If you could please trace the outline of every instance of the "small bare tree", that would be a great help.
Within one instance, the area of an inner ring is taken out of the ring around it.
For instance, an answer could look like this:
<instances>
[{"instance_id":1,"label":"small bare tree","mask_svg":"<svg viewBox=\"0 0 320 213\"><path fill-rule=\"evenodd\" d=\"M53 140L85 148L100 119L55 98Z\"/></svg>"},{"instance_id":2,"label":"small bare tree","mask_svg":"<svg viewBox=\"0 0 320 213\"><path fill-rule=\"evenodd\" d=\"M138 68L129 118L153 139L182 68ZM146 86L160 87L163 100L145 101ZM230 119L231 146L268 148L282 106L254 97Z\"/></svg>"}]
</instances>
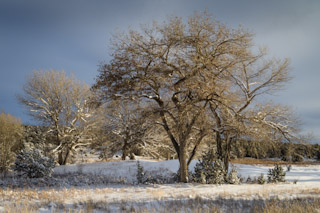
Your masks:
<instances>
[{"instance_id":1,"label":"small bare tree","mask_svg":"<svg viewBox=\"0 0 320 213\"><path fill-rule=\"evenodd\" d=\"M138 147L138 145L142 143L144 135L147 129L144 114L141 107L136 102L132 101L116 99L103 106L105 109L104 117L102 125L105 132L106 132L107 138L110 143L107 149L112 154L121 151L122 153L122 160L125 160L127 156L133 152L133 148Z\"/></svg>"},{"instance_id":2,"label":"small bare tree","mask_svg":"<svg viewBox=\"0 0 320 213\"><path fill-rule=\"evenodd\" d=\"M212 129L216 136L217 150L218 157L224 160L225 168L227 171L229 162L231 146L235 140L243 138L253 141L268 141L275 140L276 136L278 141L283 139L288 140L297 139L297 121L291 112L288 107L270 103L261 104L262 97L266 98L266 95L269 95L281 89L283 85L291 79L288 68L289 64L288 60L267 59L265 50L261 48L258 52L254 52L248 49L245 55L238 55L239 62L230 67L221 67L220 70L224 72L223 81L225 85L221 91L217 90L217 98L210 101L210 108L213 128Z\"/></svg>"},{"instance_id":3,"label":"small bare tree","mask_svg":"<svg viewBox=\"0 0 320 213\"><path fill-rule=\"evenodd\" d=\"M166 134L162 127L157 124L159 116L153 114L153 106L130 100L120 99L118 98L99 106L100 119L96 134L96 138L98 142L95 147L102 152L100 157L107 158L117 153L122 152L122 161L129 155L131 157L135 154L151 157L155 159L165 159L172 154L174 154L174 150L171 148L170 143Z\"/></svg>"},{"instance_id":4,"label":"small bare tree","mask_svg":"<svg viewBox=\"0 0 320 213\"><path fill-rule=\"evenodd\" d=\"M159 118L152 116L153 117L148 117L147 123L147 129L144 135L142 143L138 144L139 151L140 150L142 150L143 155L151 157L155 159L164 159L168 160L177 157L174 149L171 144L170 140L167 135L166 131L164 130L162 126L158 125L159 119Z\"/></svg>"},{"instance_id":5,"label":"small bare tree","mask_svg":"<svg viewBox=\"0 0 320 213\"><path fill-rule=\"evenodd\" d=\"M53 151L54 153L58 153L58 163L62 165L66 164L69 157L72 151L79 146L87 144L89 141L88 134L91 128L93 128L95 123L94 114L91 110L89 102L89 98L91 97L90 86L79 81L75 80L73 76L67 77L63 71L59 72L52 70L49 71L35 71L29 78L23 88L24 94L18 97L21 104L25 106L29 110L29 114L35 119L41 122L49 127L49 132L54 135L56 147Z\"/></svg>"},{"instance_id":6,"label":"small bare tree","mask_svg":"<svg viewBox=\"0 0 320 213\"><path fill-rule=\"evenodd\" d=\"M10 168L15 159L15 154L20 144L23 132L23 128L19 119L9 114L7 114L3 112L1 112L0 117L0 173L3 173L6 177L6 174Z\"/></svg>"}]
</instances>

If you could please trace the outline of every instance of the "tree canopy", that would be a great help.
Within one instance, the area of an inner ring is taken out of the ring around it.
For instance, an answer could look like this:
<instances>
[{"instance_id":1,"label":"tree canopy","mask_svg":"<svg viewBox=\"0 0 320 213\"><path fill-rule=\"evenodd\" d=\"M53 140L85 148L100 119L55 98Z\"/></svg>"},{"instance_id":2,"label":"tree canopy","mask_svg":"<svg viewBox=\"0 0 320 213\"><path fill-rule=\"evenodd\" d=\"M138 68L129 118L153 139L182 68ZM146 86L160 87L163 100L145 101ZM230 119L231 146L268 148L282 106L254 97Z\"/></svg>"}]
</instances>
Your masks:
<instances>
[{"instance_id":1,"label":"tree canopy","mask_svg":"<svg viewBox=\"0 0 320 213\"><path fill-rule=\"evenodd\" d=\"M232 29L214 19L206 12L200 15L196 13L185 23L182 18L173 17L160 24L155 22L150 26L142 26L140 30L131 30L127 33L116 35L112 41L113 49L111 62L101 65L94 87L102 102L118 98L144 101L151 104L159 118L156 123L162 126L166 132L178 156L180 164L180 181L187 182L187 175L188 165L194 157L200 145L205 138L209 138L216 144L218 157L223 160L227 170L231 145L237 138L251 138L264 140L285 139L290 140L295 137L294 119L285 106L276 105L271 102L262 102L264 95L273 93L282 88L284 84L290 80L288 59L282 59L268 58L265 48L256 48L253 42L253 35L243 28Z\"/></svg>"}]
</instances>

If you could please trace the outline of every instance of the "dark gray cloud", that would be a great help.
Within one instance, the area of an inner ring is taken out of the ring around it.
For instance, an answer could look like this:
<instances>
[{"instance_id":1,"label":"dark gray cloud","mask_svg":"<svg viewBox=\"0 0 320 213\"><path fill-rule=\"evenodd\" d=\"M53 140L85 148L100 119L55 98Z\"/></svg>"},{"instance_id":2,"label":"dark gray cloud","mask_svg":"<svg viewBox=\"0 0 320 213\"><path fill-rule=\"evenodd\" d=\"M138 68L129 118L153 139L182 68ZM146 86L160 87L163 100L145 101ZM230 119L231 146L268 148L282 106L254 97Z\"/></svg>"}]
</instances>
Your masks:
<instances>
[{"instance_id":1,"label":"dark gray cloud","mask_svg":"<svg viewBox=\"0 0 320 213\"><path fill-rule=\"evenodd\" d=\"M185 18L194 12L208 10L214 17L230 26L235 27L242 25L255 34L255 43L269 47L270 55L282 58L287 57L291 59L292 74L296 77L283 91L273 98L275 101L292 106L302 116L304 132L311 128L320 139L320 133L314 130L320 129L320 121L318 117L320 109L320 75L318 63L320 52L320 41L318 37L320 33L320 1L316 0L301 1L297 0L271 0L267 1L259 0L210 0L119 0L115 1L107 0L94 0L90 1L78 0L58 1L40 0L2 0L0 4L0 67L1 74L0 93L0 107L6 111L22 118L23 122L32 122L22 111L15 98L15 94L20 92L26 76L34 70L41 69L64 69L68 72L73 72L80 79L89 83L93 82L99 62L109 60L108 44L111 35L117 29L124 31L129 27L137 29L141 23L149 23L153 20L163 21L169 15L181 16Z\"/></svg>"}]
</instances>

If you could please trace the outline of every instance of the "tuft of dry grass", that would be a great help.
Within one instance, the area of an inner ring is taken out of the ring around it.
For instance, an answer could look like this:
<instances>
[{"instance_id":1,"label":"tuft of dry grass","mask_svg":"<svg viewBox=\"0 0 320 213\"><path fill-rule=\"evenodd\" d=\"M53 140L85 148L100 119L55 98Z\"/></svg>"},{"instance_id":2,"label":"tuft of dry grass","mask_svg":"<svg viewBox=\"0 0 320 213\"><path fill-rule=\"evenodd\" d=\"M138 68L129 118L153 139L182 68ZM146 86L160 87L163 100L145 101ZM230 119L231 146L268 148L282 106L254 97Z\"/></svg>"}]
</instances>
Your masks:
<instances>
[{"instance_id":1,"label":"tuft of dry grass","mask_svg":"<svg viewBox=\"0 0 320 213\"><path fill-rule=\"evenodd\" d=\"M149 188L145 191L150 194L151 194L152 197L156 199L160 199L164 197L166 194L167 193L163 190L161 189L157 189Z\"/></svg>"},{"instance_id":2,"label":"tuft of dry grass","mask_svg":"<svg viewBox=\"0 0 320 213\"><path fill-rule=\"evenodd\" d=\"M34 213L38 212L38 208L35 207L27 203L23 203L17 202L18 203L13 203L4 205L4 212L9 213Z\"/></svg>"}]
</instances>

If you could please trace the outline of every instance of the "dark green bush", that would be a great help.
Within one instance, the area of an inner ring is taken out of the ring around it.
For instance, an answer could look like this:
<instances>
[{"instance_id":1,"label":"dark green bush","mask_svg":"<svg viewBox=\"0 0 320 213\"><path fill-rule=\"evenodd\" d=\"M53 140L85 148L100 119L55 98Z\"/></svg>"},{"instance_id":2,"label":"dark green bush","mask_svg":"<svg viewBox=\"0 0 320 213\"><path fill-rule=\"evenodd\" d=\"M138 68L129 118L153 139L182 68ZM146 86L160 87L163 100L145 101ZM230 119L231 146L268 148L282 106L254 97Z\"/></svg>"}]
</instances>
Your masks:
<instances>
[{"instance_id":1,"label":"dark green bush","mask_svg":"<svg viewBox=\"0 0 320 213\"><path fill-rule=\"evenodd\" d=\"M269 169L268 174L268 182L270 183L285 182L285 179L286 173L283 168L284 167L280 167L277 163L273 169Z\"/></svg>"},{"instance_id":2,"label":"dark green bush","mask_svg":"<svg viewBox=\"0 0 320 213\"><path fill-rule=\"evenodd\" d=\"M37 149L35 149L31 151L23 151L18 154L16 160L15 164L14 169L18 174L18 175L30 178L37 178L50 177L53 171L54 166L55 168L55 163L53 158L49 158L41 155L40 151Z\"/></svg>"}]
</instances>

